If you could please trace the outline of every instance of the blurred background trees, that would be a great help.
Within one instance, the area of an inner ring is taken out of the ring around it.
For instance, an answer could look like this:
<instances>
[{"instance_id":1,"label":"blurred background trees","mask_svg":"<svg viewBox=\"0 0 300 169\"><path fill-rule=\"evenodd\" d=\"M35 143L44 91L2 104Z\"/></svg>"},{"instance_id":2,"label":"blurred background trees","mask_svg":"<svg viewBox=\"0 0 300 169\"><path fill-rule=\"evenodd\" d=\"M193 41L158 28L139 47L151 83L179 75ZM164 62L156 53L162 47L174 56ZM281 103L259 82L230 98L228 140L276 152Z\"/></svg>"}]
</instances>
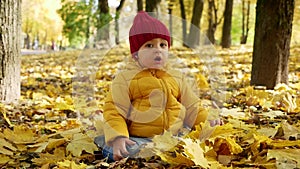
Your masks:
<instances>
[{"instance_id":1,"label":"blurred background trees","mask_svg":"<svg viewBox=\"0 0 300 169\"><path fill-rule=\"evenodd\" d=\"M256 0L229 0L225 1L217 0L194 0L192 1L186 0L118 0L56 0L48 1L42 0L23 0L22 7L22 27L23 35L22 48L33 49L59 49L60 47L69 48L81 48L90 46L89 44L98 41L115 38L116 43L119 43L119 31L122 31L117 21L120 18L129 17L133 17L137 11L144 10L151 12L159 17L160 14L167 14L172 12L172 16L183 19L180 27L173 23L172 30L170 24L166 23L173 32L181 35L184 42L192 41L195 32L191 31L191 22L196 27L200 28L201 33L205 33L211 43L217 45L221 45L225 48L235 45L244 44L253 45L254 40L255 14ZM293 31L291 42L293 44L299 43L300 30L299 25L300 15L299 8L300 2L296 2ZM111 29L108 25L104 32L104 26L111 22L116 21ZM111 37L108 35L117 35Z\"/></svg>"},{"instance_id":2,"label":"blurred background trees","mask_svg":"<svg viewBox=\"0 0 300 169\"><path fill-rule=\"evenodd\" d=\"M22 3L22 36L23 40L21 42L21 47L27 49L47 49L51 47L54 47L55 43L61 43L62 39L62 28L63 22L59 15L58 15L56 10L60 8L61 4L60 0L53 0L49 1L41 0L23 0Z\"/></svg>"},{"instance_id":3,"label":"blurred background trees","mask_svg":"<svg viewBox=\"0 0 300 169\"><path fill-rule=\"evenodd\" d=\"M119 23L126 22L131 25L126 17L133 18L138 10L145 10L151 13L155 18L163 14L172 13L165 22L173 34L182 35L173 46L184 45L192 48L198 46L200 33L205 34L215 47L229 48L233 45L245 44L253 47L251 85L262 85L271 90L277 83L288 83L288 66L290 45L298 45L300 37L300 1L290 0L272 0L272 6L270 1L257 0L228 0L224 1L218 0L140 0L136 1L130 0L57 0L48 1L44 0L15 0L11 1L5 0L1 3L1 45L1 58L0 87L4 88L0 95L3 101L12 93L16 94L10 98L18 97L19 79L19 48L45 50L57 50L71 48L82 49L105 45L115 40L115 44L120 43L119 34L121 30L127 37L129 33L125 31L128 27L119 27ZM172 23L174 17L181 18L179 23ZM22 26L22 37L18 33L19 26ZM123 41L128 39L122 36Z\"/></svg>"}]
</instances>

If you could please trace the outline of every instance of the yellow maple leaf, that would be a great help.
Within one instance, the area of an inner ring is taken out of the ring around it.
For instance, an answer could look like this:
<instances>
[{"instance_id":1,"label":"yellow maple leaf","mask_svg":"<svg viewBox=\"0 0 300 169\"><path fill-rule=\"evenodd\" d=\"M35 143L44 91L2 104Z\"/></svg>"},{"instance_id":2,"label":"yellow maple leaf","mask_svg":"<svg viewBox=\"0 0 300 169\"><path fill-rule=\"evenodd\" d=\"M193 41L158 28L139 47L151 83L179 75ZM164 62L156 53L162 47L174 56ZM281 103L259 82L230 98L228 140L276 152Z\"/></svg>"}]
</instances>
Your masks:
<instances>
[{"instance_id":1,"label":"yellow maple leaf","mask_svg":"<svg viewBox=\"0 0 300 169\"><path fill-rule=\"evenodd\" d=\"M192 139L183 139L183 141L185 144L184 146L183 144L185 154L197 165L198 165L204 168L208 168L209 167L207 159L204 156L204 152L200 145L200 141L198 140L193 141Z\"/></svg>"},{"instance_id":2,"label":"yellow maple leaf","mask_svg":"<svg viewBox=\"0 0 300 169\"><path fill-rule=\"evenodd\" d=\"M57 162L59 168L62 169L86 169L87 165L83 163L77 164L73 161L67 160L65 160L61 162Z\"/></svg>"},{"instance_id":3,"label":"yellow maple leaf","mask_svg":"<svg viewBox=\"0 0 300 169\"><path fill-rule=\"evenodd\" d=\"M292 140L275 140L270 143L268 144L274 147L275 148L283 148L288 147L299 146L300 144L300 140L290 141Z\"/></svg>"},{"instance_id":4,"label":"yellow maple leaf","mask_svg":"<svg viewBox=\"0 0 300 169\"><path fill-rule=\"evenodd\" d=\"M154 148L159 151L163 151L162 152L171 150L172 149L178 144L179 140L173 137L172 133L168 131L167 131L162 135L158 135L154 136L153 140L152 140L154 144Z\"/></svg>"},{"instance_id":5,"label":"yellow maple leaf","mask_svg":"<svg viewBox=\"0 0 300 169\"><path fill-rule=\"evenodd\" d=\"M237 154L242 152L243 151L242 147L238 144L237 144L235 140L230 137L226 137L227 144L229 145L230 150L233 154Z\"/></svg>"},{"instance_id":6,"label":"yellow maple leaf","mask_svg":"<svg viewBox=\"0 0 300 169\"><path fill-rule=\"evenodd\" d=\"M15 147L9 142L2 138L0 138L0 153L3 154L9 155L13 155L13 152L17 150L17 148Z\"/></svg>"},{"instance_id":7,"label":"yellow maple leaf","mask_svg":"<svg viewBox=\"0 0 300 169\"><path fill-rule=\"evenodd\" d=\"M60 148L55 149L53 153L54 154L46 153L41 153L39 156L39 158L35 158L31 160L34 163L38 165L41 165L49 163L57 163L55 162L60 161L66 159L65 153L65 149L64 147L60 147Z\"/></svg>"},{"instance_id":8,"label":"yellow maple leaf","mask_svg":"<svg viewBox=\"0 0 300 169\"><path fill-rule=\"evenodd\" d=\"M185 137L188 138L195 139L199 139L201 131L202 131L203 123L200 124L195 126L195 129L188 133Z\"/></svg>"},{"instance_id":9,"label":"yellow maple leaf","mask_svg":"<svg viewBox=\"0 0 300 169\"><path fill-rule=\"evenodd\" d=\"M225 124L221 126L217 126L213 133L212 132L211 138L217 137L220 136L228 136L233 134L239 132L238 130L234 129L232 124L228 123Z\"/></svg>"},{"instance_id":10,"label":"yellow maple leaf","mask_svg":"<svg viewBox=\"0 0 300 169\"><path fill-rule=\"evenodd\" d=\"M259 150L258 150L261 144L261 143L265 143L270 144L272 142L272 138L271 140L268 136L263 135L259 133L254 133L253 135L254 141L255 139L254 143L251 144L251 150L253 153L254 154L260 153L259 152Z\"/></svg>"},{"instance_id":11,"label":"yellow maple leaf","mask_svg":"<svg viewBox=\"0 0 300 169\"><path fill-rule=\"evenodd\" d=\"M226 150L227 150L226 152L229 150L231 152L226 153L226 154L226 155L233 154L237 154L242 152L243 151L242 147L235 142L235 140L230 137L220 138L220 137L215 140L214 148L215 150L219 150L222 145L225 146L226 146Z\"/></svg>"},{"instance_id":12,"label":"yellow maple leaf","mask_svg":"<svg viewBox=\"0 0 300 169\"><path fill-rule=\"evenodd\" d=\"M73 139L67 146L66 149L69 152L73 155L77 157L80 157L82 153L83 150L87 152L88 153L94 153L94 151L98 150L97 146L94 144L92 139L86 135L81 133L76 133L78 134L74 134Z\"/></svg>"},{"instance_id":13,"label":"yellow maple leaf","mask_svg":"<svg viewBox=\"0 0 300 169\"><path fill-rule=\"evenodd\" d=\"M16 144L22 144L35 143L37 139L36 135L35 134L32 129L24 125L20 125L18 126L14 126L14 127L13 131L9 129L4 129L3 133L4 133L6 139L7 139L15 143Z\"/></svg>"},{"instance_id":14,"label":"yellow maple leaf","mask_svg":"<svg viewBox=\"0 0 300 169\"><path fill-rule=\"evenodd\" d=\"M171 155L168 153L163 153L159 155L162 160L170 164L176 164L174 165L183 164L189 166L193 166L194 164L194 162L190 158L186 156L181 153L179 153L176 151Z\"/></svg>"},{"instance_id":15,"label":"yellow maple leaf","mask_svg":"<svg viewBox=\"0 0 300 169\"><path fill-rule=\"evenodd\" d=\"M205 89L209 88L209 83L207 81L206 77L200 73L198 73L195 75L197 80L198 86L200 89Z\"/></svg>"},{"instance_id":16,"label":"yellow maple leaf","mask_svg":"<svg viewBox=\"0 0 300 169\"><path fill-rule=\"evenodd\" d=\"M7 164L10 162L11 162L15 161L8 156L1 153L0 156L0 165Z\"/></svg>"},{"instance_id":17,"label":"yellow maple leaf","mask_svg":"<svg viewBox=\"0 0 300 169\"><path fill-rule=\"evenodd\" d=\"M38 149L40 152L44 150L41 148L45 148L45 150L49 152L50 151L66 143L67 140L64 138L60 139L50 139L45 143L47 143L46 146L43 145Z\"/></svg>"}]
</instances>

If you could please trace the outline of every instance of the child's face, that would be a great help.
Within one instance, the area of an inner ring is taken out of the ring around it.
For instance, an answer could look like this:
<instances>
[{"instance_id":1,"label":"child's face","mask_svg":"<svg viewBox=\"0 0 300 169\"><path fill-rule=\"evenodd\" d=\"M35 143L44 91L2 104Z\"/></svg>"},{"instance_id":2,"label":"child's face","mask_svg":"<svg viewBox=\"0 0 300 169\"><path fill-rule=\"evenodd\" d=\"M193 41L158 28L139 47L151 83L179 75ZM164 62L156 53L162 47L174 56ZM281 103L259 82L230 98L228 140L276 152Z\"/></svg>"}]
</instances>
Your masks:
<instances>
[{"instance_id":1,"label":"child's face","mask_svg":"<svg viewBox=\"0 0 300 169\"><path fill-rule=\"evenodd\" d=\"M137 59L140 65L145 68L149 68L160 69L164 67L166 65L168 57L168 42L164 39L160 38L156 38L149 41L148 41L141 46L138 52L138 59Z\"/></svg>"}]
</instances>

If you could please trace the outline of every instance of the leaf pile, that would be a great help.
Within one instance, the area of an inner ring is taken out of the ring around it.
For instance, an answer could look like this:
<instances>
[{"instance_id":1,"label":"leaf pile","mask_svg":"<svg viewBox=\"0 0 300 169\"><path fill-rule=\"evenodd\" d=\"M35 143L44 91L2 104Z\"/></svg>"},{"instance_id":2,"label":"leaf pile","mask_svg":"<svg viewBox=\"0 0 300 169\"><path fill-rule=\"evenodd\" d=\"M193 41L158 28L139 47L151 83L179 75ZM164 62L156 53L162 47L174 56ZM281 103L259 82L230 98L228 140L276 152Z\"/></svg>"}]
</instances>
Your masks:
<instances>
[{"instance_id":1,"label":"leaf pile","mask_svg":"<svg viewBox=\"0 0 300 169\"><path fill-rule=\"evenodd\" d=\"M0 167L9 168L129 168L300 168L299 150L300 146L300 62L299 57L300 47L291 48L290 69L290 85L278 84L274 90L266 90L262 87L249 86L251 67L251 49L243 46L229 50L217 49L218 56L203 59L192 51L184 48L173 48L172 54L179 58L172 58L178 69L186 72L187 76L195 78L197 86L201 88L199 92L204 104L211 106L210 110L215 116L219 115L223 118L225 125L213 128L206 124L201 124L194 130L190 132L183 131L183 136L176 137L167 132L163 135L154 137L152 142L146 145L137 156L137 158L126 158L116 163L107 163L93 142L93 138L102 134L102 108L108 88L115 73L123 66L123 62L129 54L128 47L121 47L107 51L71 51L28 56L22 56L21 88L22 96L19 102L10 104L0 103L1 118L0 123L1 127L0 140Z\"/></svg>"}]
</instances>

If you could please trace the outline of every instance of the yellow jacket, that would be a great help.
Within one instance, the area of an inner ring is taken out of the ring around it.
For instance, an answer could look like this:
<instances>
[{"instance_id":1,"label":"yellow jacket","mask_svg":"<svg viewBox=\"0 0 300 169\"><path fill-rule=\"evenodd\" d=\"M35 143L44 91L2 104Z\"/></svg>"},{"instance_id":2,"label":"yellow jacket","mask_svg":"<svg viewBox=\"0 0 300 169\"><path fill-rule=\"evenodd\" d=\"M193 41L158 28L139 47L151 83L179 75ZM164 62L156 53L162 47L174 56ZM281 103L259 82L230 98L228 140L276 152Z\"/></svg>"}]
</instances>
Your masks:
<instances>
[{"instance_id":1,"label":"yellow jacket","mask_svg":"<svg viewBox=\"0 0 300 169\"><path fill-rule=\"evenodd\" d=\"M134 66L129 66L128 70L118 73L112 83L111 88L106 100L104 107L104 116L105 124L104 131L106 142L109 145L117 137L122 136L127 137L131 136L142 137L152 137L155 135L161 134L166 130L172 131L175 134L185 125L192 128L194 125L205 121L207 117L207 111L201 106L199 97L194 93L192 89L188 84L183 74L176 70L143 69L136 65Z\"/></svg>"}]
</instances>

